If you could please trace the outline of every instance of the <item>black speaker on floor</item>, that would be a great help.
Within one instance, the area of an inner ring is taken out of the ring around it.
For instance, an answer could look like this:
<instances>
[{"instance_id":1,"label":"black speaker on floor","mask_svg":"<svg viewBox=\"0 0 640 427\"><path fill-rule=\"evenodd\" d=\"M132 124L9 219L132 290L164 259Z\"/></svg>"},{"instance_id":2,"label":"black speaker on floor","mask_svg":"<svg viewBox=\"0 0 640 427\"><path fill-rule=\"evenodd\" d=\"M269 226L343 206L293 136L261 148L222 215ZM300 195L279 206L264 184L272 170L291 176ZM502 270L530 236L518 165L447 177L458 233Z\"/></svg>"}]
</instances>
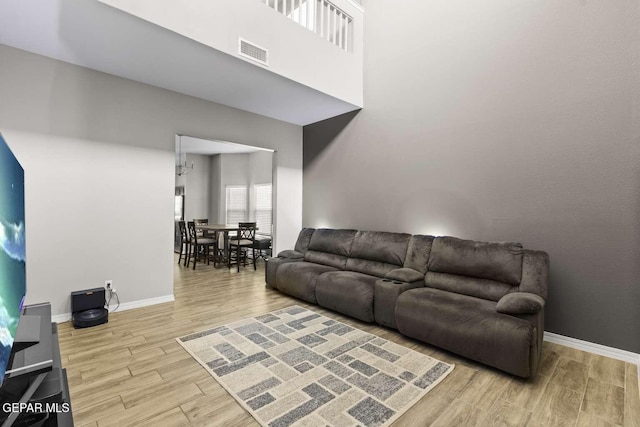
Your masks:
<instances>
[{"instance_id":1,"label":"black speaker on floor","mask_svg":"<svg viewBox=\"0 0 640 427\"><path fill-rule=\"evenodd\" d=\"M71 292L72 323L75 328L84 328L99 325L108 322L108 311L105 307L106 303L105 292L105 288L96 288L79 291Z\"/></svg>"}]
</instances>

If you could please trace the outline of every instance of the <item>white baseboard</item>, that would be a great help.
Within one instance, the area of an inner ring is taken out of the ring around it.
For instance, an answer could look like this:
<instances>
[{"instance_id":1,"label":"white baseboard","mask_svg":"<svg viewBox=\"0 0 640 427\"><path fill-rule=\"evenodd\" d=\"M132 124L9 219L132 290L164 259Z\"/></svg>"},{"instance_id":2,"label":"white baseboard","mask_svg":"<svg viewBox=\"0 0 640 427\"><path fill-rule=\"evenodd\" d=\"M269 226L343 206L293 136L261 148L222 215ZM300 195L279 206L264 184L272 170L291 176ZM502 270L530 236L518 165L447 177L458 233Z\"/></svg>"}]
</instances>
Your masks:
<instances>
[{"instance_id":1,"label":"white baseboard","mask_svg":"<svg viewBox=\"0 0 640 427\"><path fill-rule=\"evenodd\" d=\"M71 313L64 313L62 314L56 315L52 315L52 322L59 323L63 323L68 321L71 320Z\"/></svg>"},{"instance_id":2,"label":"white baseboard","mask_svg":"<svg viewBox=\"0 0 640 427\"><path fill-rule=\"evenodd\" d=\"M159 304L169 302L175 301L175 298L173 294L169 295L141 300L123 303L118 307L117 311L123 311L138 308ZM52 321L58 323L62 323L71 320L71 313L65 313L61 314L52 316ZM111 312L115 311L113 310L117 305L112 304L109 310Z\"/></svg>"},{"instance_id":3,"label":"white baseboard","mask_svg":"<svg viewBox=\"0 0 640 427\"><path fill-rule=\"evenodd\" d=\"M544 340L553 343L562 345L584 351L612 358L634 364L638 366L638 382L640 385L640 354L602 345L565 336L545 331L544 334Z\"/></svg>"},{"instance_id":4,"label":"white baseboard","mask_svg":"<svg viewBox=\"0 0 640 427\"><path fill-rule=\"evenodd\" d=\"M553 343L562 345L584 351L620 360L638 365L640 369L640 354L631 352L624 350L606 346L561 335L545 331L544 334L544 340Z\"/></svg>"}]
</instances>

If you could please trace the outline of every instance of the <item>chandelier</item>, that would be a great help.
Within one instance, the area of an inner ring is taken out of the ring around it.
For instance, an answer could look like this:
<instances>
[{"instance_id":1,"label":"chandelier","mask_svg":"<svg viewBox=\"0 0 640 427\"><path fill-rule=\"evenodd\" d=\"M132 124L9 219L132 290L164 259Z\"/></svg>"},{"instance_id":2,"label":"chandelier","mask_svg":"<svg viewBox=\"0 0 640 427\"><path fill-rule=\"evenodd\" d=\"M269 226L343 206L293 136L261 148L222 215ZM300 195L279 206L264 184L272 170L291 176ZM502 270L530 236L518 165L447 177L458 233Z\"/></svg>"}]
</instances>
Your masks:
<instances>
[{"instance_id":1,"label":"chandelier","mask_svg":"<svg viewBox=\"0 0 640 427\"><path fill-rule=\"evenodd\" d=\"M194 167L193 161L190 165L187 164L186 157L186 153L182 154L182 136L178 136L179 141L178 142L178 155L176 167L176 175L181 176L186 175L192 172Z\"/></svg>"}]
</instances>

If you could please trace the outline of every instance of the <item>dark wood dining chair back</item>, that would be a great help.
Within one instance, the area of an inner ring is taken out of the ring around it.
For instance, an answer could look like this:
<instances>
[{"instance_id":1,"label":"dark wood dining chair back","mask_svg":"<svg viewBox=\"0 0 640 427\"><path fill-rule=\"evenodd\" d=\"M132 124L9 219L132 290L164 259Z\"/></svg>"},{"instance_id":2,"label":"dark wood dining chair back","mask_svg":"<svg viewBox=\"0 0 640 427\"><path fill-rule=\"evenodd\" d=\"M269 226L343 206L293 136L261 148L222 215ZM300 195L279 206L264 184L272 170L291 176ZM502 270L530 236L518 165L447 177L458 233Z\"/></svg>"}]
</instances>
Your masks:
<instances>
[{"instance_id":1,"label":"dark wood dining chair back","mask_svg":"<svg viewBox=\"0 0 640 427\"><path fill-rule=\"evenodd\" d=\"M239 272L240 265L241 259L246 266L246 261L247 251L251 250L253 261L254 270L256 270L256 259L257 257L255 248L255 239L257 222L238 222L238 234L230 239L230 255L229 268L231 265L232 258L237 267L237 271Z\"/></svg>"},{"instance_id":2,"label":"dark wood dining chair back","mask_svg":"<svg viewBox=\"0 0 640 427\"><path fill-rule=\"evenodd\" d=\"M239 225L239 231L238 235L241 240L246 240L255 241L257 222L239 222L238 227Z\"/></svg>"},{"instance_id":3,"label":"dark wood dining chair back","mask_svg":"<svg viewBox=\"0 0 640 427\"><path fill-rule=\"evenodd\" d=\"M213 254L215 255L217 251L217 242L215 239L198 236L196 229L195 221L189 221L187 224L188 234L190 241L190 246L191 250L187 256L187 266L189 265L191 257L193 260L193 269L195 270L198 257L200 257L206 260L208 265L210 262L211 248L213 248ZM214 259L214 266L215 264L215 257Z\"/></svg>"},{"instance_id":4,"label":"dark wood dining chair back","mask_svg":"<svg viewBox=\"0 0 640 427\"><path fill-rule=\"evenodd\" d=\"M187 266L187 261L188 255L190 251L191 240L190 240L185 221L181 220L178 222L180 234L180 248L178 264L179 264L184 256L184 265Z\"/></svg>"}]
</instances>

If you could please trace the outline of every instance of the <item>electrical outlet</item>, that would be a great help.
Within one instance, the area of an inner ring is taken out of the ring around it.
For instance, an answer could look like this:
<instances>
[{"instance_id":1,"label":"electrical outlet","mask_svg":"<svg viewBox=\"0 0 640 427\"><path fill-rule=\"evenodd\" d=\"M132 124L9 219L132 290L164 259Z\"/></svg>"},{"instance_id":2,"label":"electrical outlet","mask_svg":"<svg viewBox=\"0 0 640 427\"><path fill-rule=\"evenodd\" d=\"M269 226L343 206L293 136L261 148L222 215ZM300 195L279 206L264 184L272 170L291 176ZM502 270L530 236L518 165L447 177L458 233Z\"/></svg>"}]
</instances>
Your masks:
<instances>
[{"instance_id":1,"label":"electrical outlet","mask_svg":"<svg viewBox=\"0 0 640 427\"><path fill-rule=\"evenodd\" d=\"M108 290L112 290L113 286L113 280L105 280L105 288Z\"/></svg>"}]
</instances>

